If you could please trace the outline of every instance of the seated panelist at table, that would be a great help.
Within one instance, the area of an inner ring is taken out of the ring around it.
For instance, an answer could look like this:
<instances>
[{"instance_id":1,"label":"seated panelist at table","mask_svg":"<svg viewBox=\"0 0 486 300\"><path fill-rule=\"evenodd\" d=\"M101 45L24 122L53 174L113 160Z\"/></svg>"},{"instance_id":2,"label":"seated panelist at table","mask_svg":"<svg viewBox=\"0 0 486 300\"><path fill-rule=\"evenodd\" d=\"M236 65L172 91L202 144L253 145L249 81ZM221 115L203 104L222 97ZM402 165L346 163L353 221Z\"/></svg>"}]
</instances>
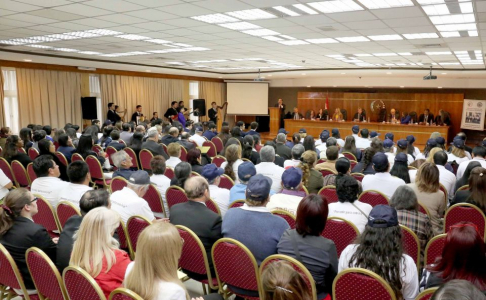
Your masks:
<instances>
[{"instance_id":1,"label":"seated panelist at table","mask_svg":"<svg viewBox=\"0 0 486 300\"><path fill-rule=\"evenodd\" d=\"M297 107L294 107L292 115L291 114L292 119L297 120L299 120L303 119L303 118L302 114L300 114Z\"/></svg>"},{"instance_id":2,"label":"seated panelist at table","mask_svg":"<svg viewBox=\"0 0 486 300\"><path fill-rule=\"evenodd\" d=\"M388 121L392 123L398 123L400 119L400 117L399 112L398 114L394 108L393 107L390 111L389 115L388 116Z\"/></svg>"},{"instance_id":3,"label":"seated panelist at table","mask_svg":"<svg viewBox=\"0 0 486 300\"><path fill-rule=\"evenodd\" d=\"M336 108L332 118L335 121L339 121L343 120L343 114L341 112L340 108Z\"/></svg>"},{"instance_id":4,"label":"seated panelist at table","mask_svg":"<svg viewBox=\"0 0 486 300\"><path fill-rule=\"evenodd\" d=\"M436 124L440 126L450 126L451 124L450 114L447 112L441 109L440 108L438 115L435 117L434 122Z\"/></svg>"},{"instance_id":5,"label":"seated panelist at table","mask_svg":"<svg viewBox=\"0 0 486 300\"><path fill-rule=\"evenodd\" d=\"M325 120L328 118L328 113L327 109L325 110L321 108L321 110L320 108L316 117L316 119Z\"/></svg>"},{"instance_id":6,"label":"seated panelist at table","mask_svg":"<svg viewBox=\"0 0 486 300\"><path fill-rule=\"evenodd\" d=\"M360 122L365 121L366 121L366 114L360 106L355 114L353 120L356 121Z\"/></svg>"},{"instance_id":7,"label":"seated panelist at table","mask_svg":"<svg viewBox=\"0 0 486 300\"><path fill-rule=\"evenodd\" d=\"M434 115L430 113L429 109L428 108L424 110L424 113L419 116L419 124L423 124L430 123L430 124L434 122Z\"/></svg>"},{"instance_id":8,"label":"seated panelist at table","mask_svg":"<svg viewBox=\"0 0 486 300\"><path fill-rule=\"evenodd\" d=\"M402 124L409 124L412 119L412 117L406 112L402 112L400 122Z\"/></svg>"}]
</instances>

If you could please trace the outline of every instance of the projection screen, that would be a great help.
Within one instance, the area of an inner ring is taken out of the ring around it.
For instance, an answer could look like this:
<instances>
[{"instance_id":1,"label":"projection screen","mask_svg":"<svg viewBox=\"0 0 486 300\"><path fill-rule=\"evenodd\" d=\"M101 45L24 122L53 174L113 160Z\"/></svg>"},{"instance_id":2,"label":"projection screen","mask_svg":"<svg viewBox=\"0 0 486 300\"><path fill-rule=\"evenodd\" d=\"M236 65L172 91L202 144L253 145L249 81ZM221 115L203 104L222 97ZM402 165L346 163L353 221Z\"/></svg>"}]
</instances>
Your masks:
<instances>
[{"instance_id":1,"label":"projection screen","mask_svg":"<svg viewBox=\"0 0 486 300\"><path fill-rule=\"evenodd\" d=\"M269 87L268 82L227 82L227 99L228 103L227 114L240 115L268 115L268 91Z\"/></svg>"}]
</instances>

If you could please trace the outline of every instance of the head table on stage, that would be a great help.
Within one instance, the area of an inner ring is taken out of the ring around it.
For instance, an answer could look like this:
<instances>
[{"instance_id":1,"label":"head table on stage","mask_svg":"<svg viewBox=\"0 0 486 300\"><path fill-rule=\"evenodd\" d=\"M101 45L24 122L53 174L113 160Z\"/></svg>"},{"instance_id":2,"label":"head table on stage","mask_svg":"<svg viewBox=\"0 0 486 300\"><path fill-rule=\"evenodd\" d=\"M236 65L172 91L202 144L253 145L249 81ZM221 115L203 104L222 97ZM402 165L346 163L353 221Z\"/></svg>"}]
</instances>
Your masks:
<instances>
[{"instance_id":1,"label":"head table on stage","mask_svg":"<svg viewBox=\"0 0 486 300\"><path fill-rule=\"evenodd\" d=\"M447 141L448 139L449 126L420 125L383 123L375 122L330 121L306 120L285 119L285 129L290 133L288 134L298 133L300 129L305 128L307 132L307 135L311 135L316 139L318 139L322 130L327 129L331 133L332 128L336 128L339 130L341 138L343 139L347 136L352 134L352 126L359 125L360 130L365 128L369 130L369 132L374 131L378 132L380 135L380 139L384 139L385 134L389 132L394 133L394 141L396 142L400 139L404 139L409 135L413 135L415 138L415 144L425 145L432 132L439 132Z\"/></svg>"}]
</instances>

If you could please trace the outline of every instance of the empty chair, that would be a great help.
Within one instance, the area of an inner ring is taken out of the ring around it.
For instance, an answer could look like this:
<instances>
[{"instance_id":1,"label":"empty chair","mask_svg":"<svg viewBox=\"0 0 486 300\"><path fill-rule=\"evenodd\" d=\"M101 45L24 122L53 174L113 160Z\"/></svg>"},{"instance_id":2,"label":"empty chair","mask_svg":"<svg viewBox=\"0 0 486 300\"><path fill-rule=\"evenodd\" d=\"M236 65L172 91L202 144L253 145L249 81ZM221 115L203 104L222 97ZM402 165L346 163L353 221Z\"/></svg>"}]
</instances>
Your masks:
<instances>
[{"instance_id":1,"label":"empty chair","mask_svg":"<svg viewBox=\"0 0 486 300\"><path fill-rule=\"evenodd\" d=\"M66 166L68 165L68 162L66 158L63 153L56 151L55 154L56 156L63 165Z\"/></svg>"},{"instance_id":2,"label":"empty chair","mask_svg":"<svg viewBox=\"0 0 486 300\"><path fill-rule=\"evenodd\" d=\"M166 214L166 213L164 209L163 200L158 189L152 184L150 184L148 189L146 193L144 194L143 199L145 199L148 203L151 210L154 214L159 214L159 216L163 215L165 218Z\"/></svg>"},{"instance_id":3,"label":"empty chair","mask_svg":"<svg viewBox=\"0 0 486 300\"><path fill-rule=\"evenodd\" d=\"M400 226L402 230L403 252L409 255L414 261L416 265L418 270L420 270L420 243L418 238L416 234L409 228L405 226L401 225Z\"/></svg>"},{"instance_id":4,"label":"empty chair","mask_svg":"<svg viewBox=\"0 0 486 300\"><path fill-rule=\"evenodd\" d=\"M222 140L218 137L216 136L212 138L211 141L215 145L217 153L219 154L224 148L224 146Z\"/></svg>"},{"instance_id":5,"label":"empty chair","mask_svg":"<svg viewBox=\"0 0 486 300\"><path fill-rule=\"evenodd\" d=\"M28 156L32 159L30 160L35 160L36 157L39 156L39 153L37 149L33 147L30 147L28 151Z\"/></svg>"},{"instance_id":6,"label":"empty chair","mask_svg":"<svg viewBox=\"0 0 486 300\"><path fill-rule=\"evenodd\" d=\"M33 163L29 163L26 170L29 182L32 183L37 177L33 168Z\"/></svg>"},{"instance_id":7,"label":"empty chair","mask_svg":"<svg viewBox=\"0 0 486 300\"><path fill-rule=\"evenodd\" d=\"M447 235L448 234L441 234L432 238L427 244L427 245L425 249L424 260L424 265L428 265L433 264L436 260L437 258L442 256L442 252L444 247Z\"/></svg>"},{"instance_id":8,"label":"empty chair","mask_svg":"<svg viewBox=\"0 0 486 300\"><path fill-rule=\"evenodd\" d=\"M56 212L60 227L63 228L68 219L74 215L81 215L78 208L74 206L71 202L65 201L61 201L56 208Z\"/></svg>"},{"instance_id":9,"label":"empty chair","mask_svg":"<svg viewBox=\"0 0 486 300\"><path fill-rule=\"evenodd\" d=\"M181 146L181 148L180 157L181 161L187 162L187 152L188 152L186 148Z\"/></svg>"},{"instance_id":10,"label":"empty chair","mask_svg":"<svg viewBox=\"0 0 486 300\"><path fill-rule=\"evenodd\" d=\"M107 300L103 292L99 286L96 282L87 272L80 268L75 266L68 266L63 272L63 281L68 295L70 300Z\"/></svg>"},{"instance_id":11,"label":"empty chair","mask_svg":"<svg viewBox=\"0 0 486 300\"><path fill-rule=\"evenodd\" d=\"M58 237L61 230L60 225L59 227L58 221L54 209L49 202L39 195L34 195L37 199L36 204L37 202L38 213L33 216L33 221L38 224L42 225L48 232L52 237Z\"/></svg>"},{"instance_id":12,"label":"empty chair","mask_svg":"<svg viewBox=\"0 0 486 300\"><path fill-rule=\"evenodd\" d=\"M78 153L73 153L72 157L71 158L72 163L74 161L84 161L84 158Z\"/></svg>"},{"instance_id":13,"label":"empty chair","mask_svg":"<svg viewBox=\"0 0 486 300\"><path fill-rule=\"evenodd\" d=\"M170 167L167 166L165 171L164 175L170 179L171 179L175 176L174 174L174 170Z\"/></svg>"},{"instance_id":14,"label":"empty chair","mask_svg":"<svg viewBox=\"0 0 486 300\"><path fill-rule=\"evenodd\" d=\"M89 171L91 176L91 180L98 186L105 187L105 188L109 187L111 180L112 179L106 179L104 176L102 167L98 159L92 155L88 155L86 158L86 162L89 168Z\"/></svg>"},{"instance_id":15,"label":"empty chair","mask_svg":"<svg viewBox=\"0 0 486 300\"><path fill-rule=\"evenodd\" d=\"M216 147L214 143L210 141L206 141L203 143L203 147L209 147L209 149L206 154L211 158L217 156L218 152L217 153Z\"/></svg>"}]
</instances>

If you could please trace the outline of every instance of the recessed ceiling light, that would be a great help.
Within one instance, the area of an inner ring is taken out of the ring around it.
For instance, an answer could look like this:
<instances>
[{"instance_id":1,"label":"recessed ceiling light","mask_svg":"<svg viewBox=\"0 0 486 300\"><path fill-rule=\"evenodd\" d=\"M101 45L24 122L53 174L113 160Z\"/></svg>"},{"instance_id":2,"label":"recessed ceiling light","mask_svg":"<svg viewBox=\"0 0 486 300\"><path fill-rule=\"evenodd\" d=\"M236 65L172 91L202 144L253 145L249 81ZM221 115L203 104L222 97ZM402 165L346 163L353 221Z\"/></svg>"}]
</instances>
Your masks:
<instances>
[{"instance_id":1,"label":"recessed ceiling light","mask_svg":"<svg viewBox=\"0 0 486 300\"><path fill-rule=\"evenodd\" d=\"M266 76L270 77L273 75L269 74Z\"/></svg>"},{"instance_id":2,"label":"recessed ceiling light","mask_svg":"<svg viewBox=\"0 0 486 300\"><path fill-rule=\"evenodd\" d=\"M431 16L430 19L434 25L453 24L458 24L471 23L475 22L475 19L474 14L455 14L457 15L437 16Z\"/></svg>"},{"instance_id":3,"label":"recessed ceiling light","mask_svg":"<svg viewBox=\"0 0 486 300\"><path fill-rule=\"evenodd\" d=\"M395 53L373 53L374 56L380 57L393 56L397 56L397 54Z\"/></svg>"},{"instance_id":4,"label":"recessed ceiling light","mask_svg":"<svg viewBox=\"0 0 486 300\"><path fill-rule=\"evenodd\" d=\"M403 40L403 39L400 35L396 34L392 35L381 35L369 36L367 37L375 41L382 41L399 40Z\"/></svg>"},{"instance_id":5,"label":"recessed ceiling light","mask_svg":"<svg viewBox=\"0 0 486 300\"><path fill-rule=\"evenodd\" d=\"M457 31L451 31L447 32L440 32L442 36L442 37L446 38L453 37L459 37L461 36L459 32Z\"/></svg>"},{"instance_id":6,"label":"recessed ceiling light","mask_svg":"<svg viewBox=\"0 0 486 300\"><path fill-rule=\"evenodd\" d=\"M409 52L400 52L402 53L398 53L398 55L405 56L412 56L413 54Z\"/></svg>"},{"instance_id":7,"label":"recessed ceiling light","mask_svg":"<svg viewBox=\"0 0 486 300\"><path fill-rule=\"evenodd\" d=\"M421 5L440 4L441 4L445 2L444 0L417 0L417 2Z\"/></svg>"},{"instance_id":8,"label":"recessed ceiling light","mask_svg":"<svg viewBox=\"0 0 486 300\"><path fill-rule=\"evenodd\" d=\"M73 35L59 34L50 34L52 35L47 35L44 37L51 38L61 40L69 40L80 39L81 37Z\"/></svg>"},{"instance_id":9,"label":"recessed ceiling light","mask_svg":"<svg viewBox=\"0 0 486 300\"><path fill-rule=\"evenodd\" d=\"M219 24L218 25L229 29L236 30L243 30L256 29L261 28L260 26L247 22L235 22L231 23Z\"/></svg>"},{"instance_id":10,"label":"recessed ceiling light","mask_svg":"<svg viewBox=\"0 0 486 300\"><path fill-rule=\"evenodd\" d=\"M51 38L53 37L41 36L35 36L33 37L29 37L29 39L37 40L43 42L49 42L58 41L61 39Z\"/></svg>"},{"instance_id":11,"label":"recessed ceiling light","mask_svg":"<svg viewBox=\"0 0 486 300\"><path fill-rule=\"evenodd\" d=\"M336 58L345 58L344 55L340 54L335 54L337 55L326 55L327 57Z\"/></svg>"},{"instance_id":12,"label":"recessed ceiling light","mask_svg":"<svg viewBox=\"0 0 486 300\"><path fill-rule=\"evenodd\" d=\"M300 40L286 40L282 41L278 41L278 43L285 45L293 46L294 45L302 45L309 44L308 42Z\"/></svg>"},{"instance_id":13,"label":"recessed ceiling light","mask_svg":"<svg viewBox=\"0 0 486 300\"><path fill-rule=\"evenodd\" d=\"M76 31L78 32L72 32L62 33L65 35L75 36L81 38L87 38L100 37L100 35L90 32L80 31Z\"/></svg>"},{"instance_id":14,"label":"recessed ceiling light","mask_svg":"<svg viewBox=\"0 0 486 300\"><path fill-rule=\"evenodd\" d=\"M146 70L146 72L151 72L151 70Z\"/></svg>"},{"instance_id":15,"label":"recessed ceiling light","mask_svg":"<svg viewBox=\"0 0 486 300\"><path fill-rule=\"evenodd\" d=\"M438 64L443 65L460 65L460 63L458 62L441 62Z\"/></svg>"},{"instance_id":16,"label":"recessed ceiling light","mask_svg":"<svg viewBox=\"0 0 486 300\"><path fill-rule=\"evenodd\" d=\"M84 32L93 33L102 36L117 35L124 34L121 32L105 29L95 29L93 30L88 30Z\"/></svg>"},{"instance_id":17,"label":"recessed ceiling light","mask_svg":"<svg viewBox=\"0 0 486 300\"><path fill-rule=\"evenodd\" d=\"M355 36L353 37L337 37L336 39L342 42L350 42L348 43L355 42L367 42L371 41L367 38L363 36Z\"/></svg>"},{"instance_id":18,"label":"recessed ceiling light","mask_svg":"<svg viewBox=\"0 0 486 300\"><path fill-rule=\"evenodd\" d=\"M35 43L42 42L40 41L33 40L27 39L13 39L9 40L0 40L0 44L13 45L21 45Z\"/></svg>"},{"instance_id":19,"label":"recessed ceiling light","mask_svg":"<svg viewBox=\"0 0 486 300\"><path fill-rule=\"evenodd\" d=\"M172 42L166 40L158 39L148 39L150 40L145 40L143 41L157 44L161 44L172 43Z\"/></svg>"},{"instance_id":20,"label":"recessed ceiling light","mask_svg":"<svg viewBox=\"0 0 486 300\"><path fill-rule=\"evenodd\" d=\"M351 0L331 0L327 1L309 3L306 3L310 6L319 11L323 13L335 13L342 12L355 11L364 10L364 9L353 1Z\"/></svg>"},{"instance_id":21,"label":"recessed ceiling light","mask_svg":"<svg viewBox=\"0 0 486 300\"><path fill-rule=\"evenodd\" d=\"M79 52L78 53L78 54L91 55L99 55L103 53L92 51L81 51Z\"/></svg>"},{"instance_id":22,"label":"recessed ceiling light","mask_svg":"<svg viewBox=\"0 0 486 300\"><path fill-rule=\"evenodd\" d=\"M80 50L68 48L54 48L53 50L57 51L66 52L79 52Z\"/></svg>"},{"instance_id":23,"label":"recessed ceiling light","mask_svg":"<svg viewBox=\"0 0 486 300\"><path fill-rule=\"evenodd\" d=\"M267 19L276 18L276 16L261 9L249 9L247 10L236 11L230 12L225 13L230 16L244 20L254 20Z\"/></svg>"},{"instance_id":24,"label":"recessed ceiling light","mask_svg":"<svg viewBox=\"0 0 486 300\"><path fill-rule=\"evenodd\" d=\"M44 49L49 49L53 48L52 46L48 46L44 45L32 44L34 45L24 45L26 46L35 48ZM1 40L0 42L1 44Z\"/></svg>"},{"instance_id":25,"label":"recessed ceiling light","mask_svg":"<svg viewBox=\"0 0 486 300\"><path fill-rule=\"evenodd\" d=\"M281 38L292 40L297 39L293 37L288 35L280 35L280 37L283 37Z\"/></svg>"},{"instance_id":26,"label":"recessed ceiling light","mask_svg":"<svg viewBox=\"0 0 486 300\"><path fill-rule=\"evenodd\" d=\"M254 36L262 36L275 35L279 35L280 33L274 31L269 29L257 29L253 30L250 30L242 31L243 33L248 34Z\"/></svg>"},{"instance_id":27,"label":"recessed ceiling light","mask_svg":"<svg viewBox=\"0 0 486 300\"><path fill-rule=\"evenodd\" d=\"M460 31L477 30L476 24L474 23L470 23L466 24L455 24L441 25L437 25L436 28L440 31Z\"/></svg>"},{"instance_id":28,"label":"recessed ceiling light","mask_svg":"<svg viewBox=\"0 0 486 300\"><path fill-rule=\"evenodd\" d=\"M293 6L298 9L308 14L314 15L319 13L315 11L307 6L303 4L294 4Z\"/></svg>"},{"instance_id":29,"label":"recessed ceiling light","mask_svg":"<svg viewBox=\"0 0 486 300\"><path fill-rule=\"evenodd\" d=\"M115 37L131 40L149 40L152 38L148 37L139 35L131 34L127 34L123 35L119 35Z\"/></svg>"},{"instance_id":30,"label":"recessed ceiling light","mask_svg":"<svg viewBox=\"0 0 486 300\"><path fill-rule=\"evenodd\" d=\"M425 54L430 56L431 55L449 55L453 54L449 51L439 51L435 52L425 52Z\"/></svg>"},{"instance_id":31,"label":"recessed ceiling light","mask_svg":"<svg viewBox=\"0 0 486 300\"><path fill-rule=\"evenodd\" d=\"M282 41L283 39L277 36L264 36L261 38L266 39L272 41Z\"/></svg>"},{"instance_id":32,"label":"recessed ceiling light","mask_svg":"<svg viewBox=\"0 0 486 300\"><path fill-rule=\"evenodd\" d=\"M478 31L468 31L469 36L472 37L477 37L478 35Z\"/></svg>"},{"instance_id":33,"label":"recessed ceiling light","mask_svg":"<svg viewBox=\"0 0 486 300\"><path fill-rule=\"evenodd\" d=\"M370 54L367 54L363 53L365 54L354 54L354 56L361 57L370 57L374 55Z\"/></svg>"},{"instance_id":34,"label":"recessed ceiling light","mask_svg":"<svg viewBox=\"0 0 486 300\"><path fill-rule=\"evenodd\" d=\"M440 89L442 89L442 87L437 87Z\"/></svg>"},{"instance_id":35,"label":"recessed ceiling light","mask_svg":"<svg viewBox=\"0 0 486 300\"><path fill-rule=\"evenodd\" d=\"M430 16L443 15L447 15L451 13L447 5L445 4L432 4L434 5L430 5L424 6L422 7L425 13Z\"/></svg>"},{"instance_id":36,"label":"recessed ceiling light","mask_svg":"<svg viewBox=\"0 0 486 300\"><path fill-rule=\"evenodd\" d=\"M273 7L273 8L287 15L292 16L300 16L300 14L298 14L298 13L287 8L282 6L277 6Z\"/></svg>"},{"instance_id":37,"label":"recessed ceiling light","mask_svg":"<svg viewBox=\"0 0 486 300\"><path fill-rule=\"evenodd\" d=\"M403 36L407 39L411 40L412 39L418 39L435 38L439 38L439 36L435 33L412 33L410 34L403 34Z\"/></svg>"},{"instance_id":38,"label":"recessed ceiling light","mask_svg":"<svg viewBox=\"0 0 486 300\"><path fill-rule=\"evenodd\" d=\"M306 41L315 44L324 44L335 43L339 43L339 42L331 38L321 38L319 39L306 39Z\"/></svg>"},{"instance_id":39,"label":"recessed ceiling light","mask_svg":"<svg viewBox=\"0 0 486 300\"><path fill-rule=\"evenodd\" d=\"M32 60L30 59L24 59L25 62L32 62Z\"/></svg>"},{"instance_id":40,"label":"recessed ceiling light","mask_svg":"<svg viewBox=\"0 0 486 300\"><path fill-rule=\"evenodd\" d=\"M191 18L196 20L212 24L217 24L231 22L235 22L239 21L238 19L228 16L224 14L218 13L219 14L214 14L204 15L192 17Z\"/></svg>"},{"instance_id":41,"label":"recessed ceiling light","mask_svg":"<svg viewBox=\"0 0 486 300\"><path fill-rule=\"evenodd\" d=\"M409 0L357 0L369 9L377 9L392 8L399 7L414 6L413 2Z\"/></svg>"}]
</instances>

